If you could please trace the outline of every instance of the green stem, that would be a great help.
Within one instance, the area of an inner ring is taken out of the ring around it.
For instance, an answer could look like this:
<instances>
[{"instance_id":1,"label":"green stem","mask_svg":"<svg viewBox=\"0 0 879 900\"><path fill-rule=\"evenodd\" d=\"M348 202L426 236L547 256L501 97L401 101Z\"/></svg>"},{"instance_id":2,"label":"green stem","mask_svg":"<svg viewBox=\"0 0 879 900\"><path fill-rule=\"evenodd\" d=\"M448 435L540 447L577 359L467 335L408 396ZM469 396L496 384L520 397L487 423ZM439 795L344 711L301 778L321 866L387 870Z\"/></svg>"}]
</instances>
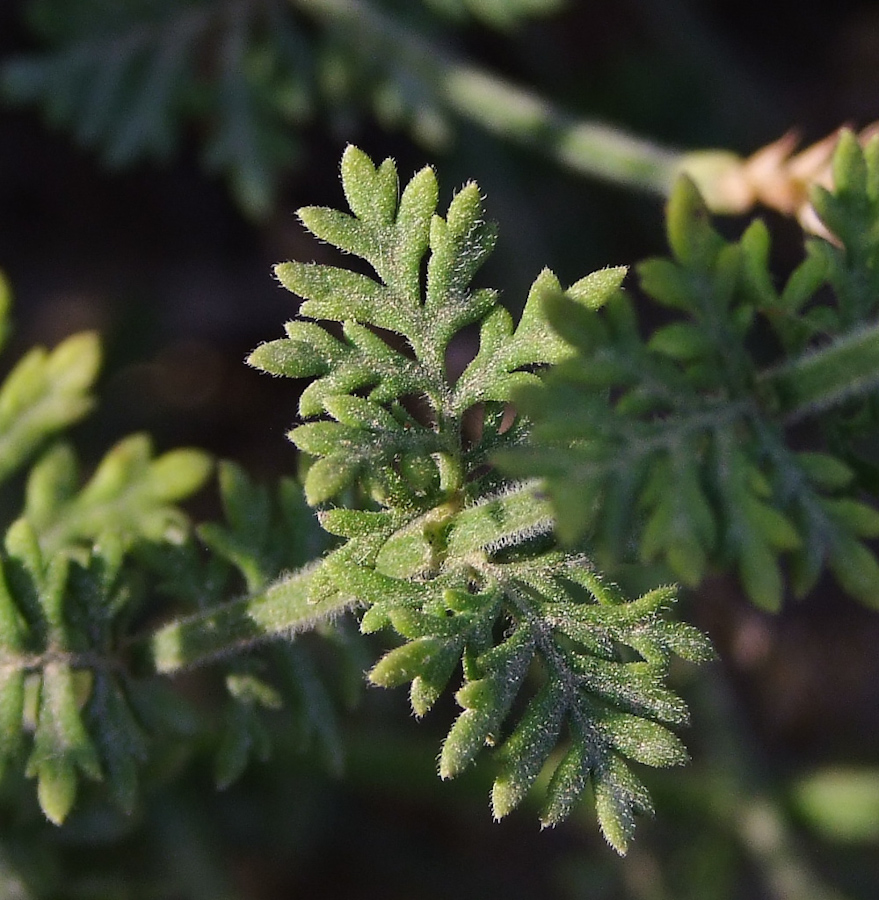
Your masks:
<instances>
[{"instance_id":1,"label":"green stem","mask_svg":"<svg viewBox=\"0 0 879 900\"><path fill-rule=\"evenodd\" d=\"M723 673L714 668L703 682L703 716L709 741L706 750L716 774L709 782L715 786L715 795L705 807L715 818L718 826L724 830L731 827L742 849L761 875L769 896L777 900L847 900L846 895L824 880L813 866L778 798L766 783L767 766L735 707L729 681Z\"/></svg>"},{"instance_id":2,"label":"green stem","mask_svg":"<svg viewBox=\"0 0 879 900\"><path fill-rule=\"evenodd\" d=\"M735 814L729 817L745 850L758 867L773 896L779 900L846 900L843 894L831 885L826 883L812 867L802 848L798 844L787 821L779 808L779 803L756 790L751 795L739 798Z\"/></svg>"},{"instance_id":3,"label":"green stem","mask_svg":"<svg viewBox=\"0 0 879 900\"><path fill-rule=\"evenodd\" d=\"M310 583L318 567L312 567L288 576L259 593L245 597L170 623L135 643L135 651L145 654L147 667L158 673L170 674L208 662L219 657L244 651L269 640L309 629L321 622L339 615L356 603L351 597L334 595L328 599L315 602L310 599Z\"/></svg>"},{"instance_id":4,"label":"green stem","mask_svg":"<svg viewBox=\"0 0 879 900\"><path fill-rule=\"evenodd\" d=\"M582 119L554 105L544 98L438 49L424 38L362 0L289 0L300 10L331 24L356 30L358 41L369 40L385 46L388 58L403 62L417 72L432 89L435 99L453 113L492 133L534 148L576 172L622 185L666 195L684 160L684 153L661 146L602 123Z\"/></svg>"},{"instance_id":5,"label":"green stem","mask_svg":"<svg viewBox=\"0 0 879 900\"><path fill-rule=\"evenodd\" d=\"M681 163L681 154L602 123L583 120L555 106L537 94L515 86L497 76L470 65L458 64L446 70L439 86L440 95L450 109L490 132L537 149L573 171L603 180L663 195L668 193Z\"/></svg>"},{"instance_id":6,"label":"green stem","mask_svg":"<svg viewBox=\"0 0 879 900\"><path fill-rule=\"evenodd\" d=\"M351 592L333 593L326 599L312 600L311 583L319 568L319 564L289 575L262 591L172 622L133 642L132 649L146 670L161 674L171 674L245 651L274 638L289 637L339 615L357 604ZM551 509L533 483L461 512L455 519L456 526L450 543L457 555L465 556L492 544L501 546L533 533L542 533L551 527ZM403 532L403 540L411 536ZM386 546L393 546L393 538Z\"/></svg>"},{"instance_id":7,"label":"green stem","mask_svg":"<svg viewBox=\"0 0 879 900\"><path fill-rule=\"evenodd\" d=\"M804 355L782 366L763 373L760 379L761 392L765 390L775 407L774 411L788 421L796 420L876 390L879 385L879 323L845 335L827 346Z\"/></svg>"}]
</instances>

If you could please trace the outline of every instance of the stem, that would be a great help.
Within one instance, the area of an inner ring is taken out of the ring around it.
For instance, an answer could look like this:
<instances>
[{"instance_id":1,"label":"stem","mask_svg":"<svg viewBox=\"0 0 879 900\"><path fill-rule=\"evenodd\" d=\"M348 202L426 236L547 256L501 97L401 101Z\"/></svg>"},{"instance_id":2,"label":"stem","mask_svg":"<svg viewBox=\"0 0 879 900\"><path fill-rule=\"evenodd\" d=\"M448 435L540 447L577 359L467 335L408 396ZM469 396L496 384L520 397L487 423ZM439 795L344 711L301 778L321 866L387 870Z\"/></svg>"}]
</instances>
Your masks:
<instances>
[{"instance_id":1,"label":"stem","mask_svg":"<svg viewBox=\"0 0 879 900\"><path fill-rule=\"evenodd\" d=\"M736 815L730 817L740 841L748 854L757 864L772 895L780 900L845 900L844 895L825 882L813 868L804 852L797 842L777 803L758 791L747 797L740 798Z\"/></svg>"},{"instance_id":2,"label":"stem","mask_svg":"<svg viewBox=\"0 0 879 900\"><path fill-rule=\"evenodd\" d=\"M766 388L778 414L788 421L796 420L873 391L879 386L879 323L845 335L825 347L804 355L782 366L763 373L760 378L761 389Z\"/></svg>"},{"instance_id":3,"label":"stem","mask_svg":"<svg viewBox=\"0 0 879 900\"><path fill-rule=\"evenodd\" d=\"M760 872L769 896L777 900L847 900L846 895L830 884L815 869L777 798L765 783L766 764L735 707L729 682L723 673L715 669L709 672L704 684L703 714L706 719L706 733L712 738L707 752L712 759L712 768L721 775L711 780L720 787L720 793L706 806L722 829L731 827L742 849Z\"/></svg>"},{"instance_id":4,"label":"stem","mask_svg":"<svg viewBox=\"0 0 879 900\"><path fill-rule=\"evenodd\" d=\"M219 657L241 652L272 639L312 628L320 622L339 615L356 603L352 597L333 594L330 598L317 601L310 600L310 584L318 567L311 567L286 577L259 593L239 599L171 623L135 642L134 650L144 652L147 666L156 673L169 674L209 662Z\"/></svg>"},{"instance_id":5,"label":"stem","mask_svg":"<svg viewBox=\"0 0 879 900\"><path fill-rule=\"evenodd\" d=\"M573 171L600 179L662 195L668 194L681 162L681 154L602 123L579 119L536 94L513 85L497 76L473 66L459 63L446 69L438 87L440 96L451 110L492 133L537 149Z\"/></svg>"},{"instance_id":6,"label":"stem","mask_svg":"<svg viewBox=\"0 0 879 900\"><path fill-rule=\"evenodd\" d=\"M386 58L400 61L415 70L432 90L435 99L453 113L490 132L535 148L564 166L582 174L666 196L682 164L685 154L637 137L603 123L582 119L555 106L546 99L437 48L415 32L361 0L289 0L294 6L333 25L339 25L356 30L358 43L366 39L386 45Z\"/></svg>"}]
</instances>

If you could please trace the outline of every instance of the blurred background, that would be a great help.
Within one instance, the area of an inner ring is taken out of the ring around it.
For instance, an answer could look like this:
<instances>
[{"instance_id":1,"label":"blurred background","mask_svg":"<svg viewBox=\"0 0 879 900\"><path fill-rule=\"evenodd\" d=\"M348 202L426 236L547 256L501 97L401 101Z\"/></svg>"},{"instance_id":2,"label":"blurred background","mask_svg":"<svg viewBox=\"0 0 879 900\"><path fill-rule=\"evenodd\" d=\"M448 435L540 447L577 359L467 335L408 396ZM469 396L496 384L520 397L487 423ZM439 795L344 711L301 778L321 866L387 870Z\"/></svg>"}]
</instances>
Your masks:
<instances>
[{"instance_id":1,"label":"blurred background","mask_svg":"<svg viewBox=\"0 0 879 900\"><path fill-rule=\"evenodd\" d=\"M106 352L100 413L76 428L85 460L130 431L150 431L160 450L192 444L237 461L265 481L296 472L293 449L283 436L295 420L296 386L248 370L242 360L256 344L279 336L297 301L273 281L270 265L281 260L326 258L327 250L305 236L293 213L300 205L341 205L338 163L346 143L355 143L376 159L394 156L404 179L427 162L436 166L447 203L455 187L475 178L501 231L498 249L480 277L516 308L543 265L568 284L597 267L630 263L664 250L661 179L647 189L588 176L599 164L564 156L565 135L593 119L646 141L639 151L663 166L680 150L721 147L746 155L795 127L809 144L846 122L861 128L879 117L879 4L863 0L750 2L719 0L3 0L0 9L0 262L13 287L15 331L3 370L35 342L49 345L82 328L100 331ZM430 900L448 897L571 900L808 900L879 897L879 620L823 582L816 595L773 618L752 609L729 580L717 579L683 602L683 614L711 634L723 658L710 672L677 672L677 686L691 705L695 725L685 737L695 762L682 772L646 773L659 814L641 825L634 848L622 862L603 843L588 809L566 826L541 834L529 809L495 825L488 812L489 771L443 785L435 776L435 757L453 702L416 725L400 692L365 691L343 721L344 764L337 773L320 753L287 746L220 795L198 747L168 766L186 779L158 779L146 807L125 827L96 815L57 829L0 803L0 897L262 899L307 896L361 900ZM780 277L796 263L801 240L796 224L768 211ZM539 128L517 125L524 89L545 118ZM736 234L742 222L728 219L720 227Z\"/></svg>"}]
</instances>

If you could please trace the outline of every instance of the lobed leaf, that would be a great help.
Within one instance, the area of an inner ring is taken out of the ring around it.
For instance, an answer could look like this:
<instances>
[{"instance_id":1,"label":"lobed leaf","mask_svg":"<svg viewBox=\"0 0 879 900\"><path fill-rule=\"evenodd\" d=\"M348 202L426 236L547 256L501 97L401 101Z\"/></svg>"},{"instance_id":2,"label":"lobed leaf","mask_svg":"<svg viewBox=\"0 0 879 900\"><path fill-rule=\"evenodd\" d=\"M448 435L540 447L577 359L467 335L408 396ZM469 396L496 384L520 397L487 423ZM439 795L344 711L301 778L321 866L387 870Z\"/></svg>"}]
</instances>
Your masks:
<instances>
[{"instance_id":1,"label":"lobed leaf","mask_svg":"<svg viewBox=\"0 0 879 900\"><path fill-rule=\"evenodd\" d=\"M89 392L97 375L100 359L100 348L95 334L86 333L66 339L51 353L36 347L18 363L0 387L0 479L8 477L39 449L47 439L81 418L92 408L94 402Z\"/></svg>"},{"instance_id":2,"label":"lobed leaf","mask_svg":"<svg viewBox=\"0 0 879 900\"><path fill-rule=\"evenodd\" d=\"M130 542L140 538L160 540L186 520L174 503L188 497L203 485L210 473L212 464L208 456L199 450L179 449L154 458L150 441L145 435L134 435L119 443L104 457L92 477L80 491L71 494L71 486L75 478L75 465L69 450L54 450L34 471L29 481L25 514L34 526L45 551L52 552L62 547L95 540L101 534L112 531Z\"/></svg>"},{"instance_id":3,"label":"lobed leaf","mask_svg":"<svg viewBox=\"0 0 879 900\"><path fill-rule=\"evenodd\" d=\"M620 426L630 417L673 414L699 392L691 389L671 404L663 392L663 378L686 388L687 375L676 367L677 356L642 347L634 306L621 292L624 268L602 270L565 289L548 270L534 280L518 324L497 302L496 293L471 284L497 240L477 185L468 184L454 196L444 217L437 214L437 184L431 169L419 171L399 195L396 170L389 160L378 166L356 148L347 148L341 169L350 214L312 206L299 212L302 223L319 238L368 262L375 276L319 264L285 263L276 270L283 284L304 298L302 316L341 322L341 331L312 322L289 322L286 339L261 345L248 360L272 374L313 379L301 395L300 414L321 419L300 424L289 435L299 449L312 456L304 483L308 502L340 504L318 514L323 528L344 540L309 578L311 603L362 606L361 631L392 630L400 641L370 669L370 682L390 688L410 683L410 701L417 717L431 709L459 670L463 679L455 695L461 710L443 743L439 763L441 778L454 777L472 764L485 746L497 746L500 766L491 797L494 814L502 817L518 805L560 751L543 817L546 825L562 820L591 781L599 800L602 828L622 853L635 815L650 808L646 794L623 757L660 766L685 761L684 748L663 724L686 722L686 705L664 683L672 652L698 661L713 657L710 645L693 627L676 628L662 617L674 595L663 587L630 602L578 554L555 548L552 507L537 482L507 484L490 465L489 454L525 444L527 425L508 404L532 391L523 406L542 401L540 368L552 365L576 382L569 395L551 397L552 411L565 418L587 384L605 392L621 378L631 390L619 392ZM571 507L597 511L605 490L628 511L666 519L655 542L657 554L685 561L692 543L707 557L719 533L709 489L688 451L701 455L705 426L685 423L678 441L638 455L661 431L652 422L629 451L625 427L607 428L608 446L591 437L591 420L573 446L565 448L566 427L558 428L558 453L541 457L558 474L583 449L596 473L592 485L569 490ZM705 224L675 236L682 259L675 272L692 262L702 273L719 259L719 281L729 287L739 273L739 260ZM471 323L479 326L479 351L455 382L447 375L446 350L455 333ZM227 770L236 772L250 751L246 732L239 727ZM685 360L708 366L727 344L724 334ZM600 356L591 367L577 353L591 353L608 339L618 339L625 352ZM683 273L697 316L709 317L695 275ZM760 507L753 513L780 543L780 521ZM651 500L639 507L635 490L646 481L653 483ZM623 465L631 473L624 498L613 475ZM650 374L659 387L638 391L640 374ZM625 523L600 521L607 533L624 531ZM553 500L567 491L550 481ZM368 509L343 508L365 501Z\"/></svg>"}]
</instances>

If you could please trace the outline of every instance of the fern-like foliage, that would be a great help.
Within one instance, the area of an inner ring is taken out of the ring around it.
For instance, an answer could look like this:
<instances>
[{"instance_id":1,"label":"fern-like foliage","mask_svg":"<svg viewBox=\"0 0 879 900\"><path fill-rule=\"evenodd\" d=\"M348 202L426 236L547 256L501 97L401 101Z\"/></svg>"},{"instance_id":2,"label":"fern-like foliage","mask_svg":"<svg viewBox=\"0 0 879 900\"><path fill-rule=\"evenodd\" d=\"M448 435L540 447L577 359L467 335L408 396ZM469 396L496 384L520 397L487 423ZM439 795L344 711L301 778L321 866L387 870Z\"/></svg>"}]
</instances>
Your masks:
<instances>
[{"instance_id":1,"label":"fern-like foliage","mask_svg":"<svg viewBox=\"0 0 879 900\"><path fill-rule=\"evenodd\" d=\"M311 740L319 747L325 764L335 773L341 772L344 756L336 703L326 678L320 673L318 660L306 642L276 642L259 657L232 661L225 668L225 682L229 699L215 761L215 774L218 787L226 788L242 774L252 759L265 760L272 753L272 719L282 712L289 726L298 729L301 744ZM305 503L300 483L283 478L274 494L265 487L254 483L240 466L230 462L220 463L219 483L225 521L200 524L196 533L212 552L209 565L224 562L239 573L249 594L256 595L283 571L304 565L320 554L326 542ZM333 643L338 651L335 658L336 682L339 674L360 680L359 673L346 672L352 661L352 654L344 645L344 637L335 629L323 629L323 637Z\"/></svg>"},{"instance_id":2,"label":"fern-like foliage","mask_svg":"<svg viewBox=\"0 0 879 900\"><path fill-rule=\"evenodd\" d=\"M146 759L148 734L163 721L162 700L154 685L129 676L122 644L139 594L124 565L127 553L139 539L157 540L181 522L182 514L171 502L187 496L203 483L210 469L207 457L194 451L176 451L151 462L145 440L133 437L110 452L86 486L77 493L73 488L75 460L65 444L49 451L30 473L24 517L16 521L6 533L0 578L2 678L2 763L16 762L27 747L25 772L37 779L40 804L47 817L56 824L64 820L75 800L79 776L107 781L112 795L124 812L132 810L137 794L137 770Z\"/></svg>"},{"instance_id":3,"label":"fern-like foliage","mask_svg":"<svg viewBox=\"0 0 879 900\"><path fill-rule=\"evenodd\" d=\"M155 459L145 436L128 437L109 452L82 487L74 451L57 437L94 406L92 389L101 355L94 334L69 337L52 351L35 347L17 363L0 387L0 478L6 480L32 462L27 474L23 513L6 529L0 564L0 767L20 769L36 780L40 805L50 821L61 823L74 803L80 778L107 781L109 792L124 811L132 810L137 793L137 772L146 757L149 735L168 726L167 703L160 685L132 677L123 645L143 592L126 561L141 542L178 539L187 521L175 504L201 487L211 471L210 459L196 450L177 450ZM6 333L10 291L0 279L0 332Z\"/></svg>"},{"instance_id":4,"label":"fern-like foliage","mask_svg":"<svg viewBox=\"0 0 879 900\"><path fill-rule=\"evenodd\" d=\"M281 179L298 155L297 135L318 108L342 117L370 108L388 125L407 127L425 140L436 140L450 129L430 54L400 47L408 42L390 33L412 19L419 32L442 27L442 20L472 14L494 26L509 27L527 17L557 9L558 0L438 0L410 5L398 23L395 4L364 2L360 11L356 5L282 0L134 0L122 4L98 0L29 0L25 5L26 20L46 49L9 59L0 69L1 92L10 102L41 106L49 125L68 131L80 145L94 149L109 167L125 167L146 159L167 160L194 129L201 138L205 167L224 175L237 202L253 217L268 213ZM364 34L358 19L377 23Z\"/></svg>"},{"instance_id":5,"label":"fern-like foliage","mask_svg":"<svg viewBox=\"0 0 879 900\"><path fill-rule=\"evenodd\" d=\"M117 168L148 158L166 159L178 148L186 122L196 119L203 123L205 164L227 176L233 192L246 211L256 214L266 211L280 173L296 155L295 124L306 113L309 56L305 39L283 2L241 2L219 3L203 0L150 0L120 4L96 0L33 0L26 7L32 29L48 46L47 52L10 60L3 68L3 89L8 98L21 103L40 103L50 124L69 130L80 144L98 149L106 163Z\"/></svg>"},{"instance_id":6,"label":"fern-like foliage","mask_svg":"<svg viewBox=\"0 0 879 900\"><path fill-rule=\"evenodd\" d=\"M826 564L847 591L872 607L879 605L879 564L866 541L879 535L879 513L865 500L877 482L865 438L876 417L876 331L879 192L879 141L862 149L853 135L845 134L834 156L834 190L816 189L814 205L833 238L808 240L805 258L780 289L769 272L769 234L760 220L751 224L738 241L727 241L714 229L693 183L680 181L667 208L671 259L651 259L637 266L639 292L671 313L673 320L643 337L632 298L619 289L598 308L588 309L557 292L545 302L552 326L578 352L555 368L542 385L521 390L515 399L536 421L533 446L503 454L502 466L518 476L543 476L565 540L587 533L606 559L619 558L621 548L635 546L641 562L660 560L685 584L697 585L712 567L734 567L753 602L766 609L779 609L784 593L783 562L787 564L795 595L810 592Z\"/></svg>"},{"instance_id":7,"label":"fern-like foliage","mask_svg":"<svg viewBox=\"0 0 879 900\"><path fill-rule=\"evenodd\" d=\"M301 221L316 237L368 262L374 275L325 265L289 262L275 269L283 285L304 299L300 319L288 323L285 338L258 346L249 363L275 375L312 379L300 398L301 423L289 436L312 460L304 484L311 504L337 503L319 513L322 526L344 542L326 557L309 581L313 603L354 600L364 608L361 630L393 629L405 642L384 656L369 674L373 683L390 686L409 682L413 711L423 716L461 670L463 684L455 695L462 710L443 745L439 774L451 778L467 767L485 744L499 747L500 769L491 798L495 815L501 817L518 805L546 765L553 769L541 820L554 825L591 783L603 833L620 852L625 852L637 812L649 810L649 798L625 759L666 766L684 760L683 747L665 725L685 721L685 705L663 684L670 653L705 660L711 649L699 632L658 615L672 603L673 592L663 587L629 603L602 581L582 555L554 550L550 509L529 484L504 484L487 463L492 453L523 442L527 426L506 404L515 390L540 383L534 368L564 360L572 351L550 328L543 311L546 298L560 294L581 310L599 306L618 289L622 270L601 271L564 291L548 270L535 280L518 324L498 302L496 292L470 284L496 242L495 227L485 220L478 186L469 183L454 196L444 217L437 214L438 186L432 169L419 171L400 192L392 160L378 165L351 146L342 159L342 181L350 213L311 207L300 210ZM449 345L462 328L479 327L479 350L458 378L449 377Z\"/></svg>"},{"instance_id":8,"label":"fern-like foliage","mask_svg":"<svg viewBox=\"0 0 879 900\"><path fill-rule=\"evenodd\" d=\"M0 594L2 609L2 657L3 763L19 755L27 731L32 731L25 773L37 779L40 805L51 822L62 823L74 802L79 777L109 781L112 793L124 810L131 811L136 794L137 767L146 758L146 736L141 717L136 711L138 686L121 674L121 663L114 661L116 626L131 596L119 574L124 553L121 544L108 536L93 551L84 565L64 554L45 557L30 522L22 518L7 531Z\"/></svg>"}]
</instances>

